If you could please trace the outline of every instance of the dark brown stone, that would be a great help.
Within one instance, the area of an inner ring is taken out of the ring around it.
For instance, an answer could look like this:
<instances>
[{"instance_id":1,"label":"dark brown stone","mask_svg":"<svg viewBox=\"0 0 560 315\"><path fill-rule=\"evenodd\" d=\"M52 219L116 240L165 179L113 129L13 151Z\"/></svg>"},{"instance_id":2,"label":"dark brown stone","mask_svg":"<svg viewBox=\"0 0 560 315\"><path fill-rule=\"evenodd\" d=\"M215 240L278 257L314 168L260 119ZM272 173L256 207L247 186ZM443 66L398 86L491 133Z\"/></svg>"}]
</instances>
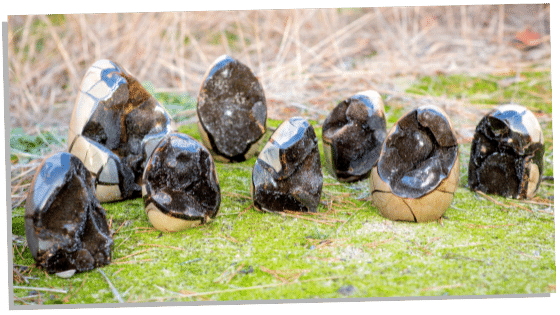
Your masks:
<instances>
[{"instance_id":1,"label":"dark brown stone","mask_svg":"<svg viewBox=\"0 0 560 315\"><path fill-rule=\"evenodd\" d=\"M398 196L405 198L418 198L428 193L437 187L449 174L458 155L458 144L449 121L445 114L438 108L434 106L421 106L411 111L399 120L389 134L383 146L382 153L377 164L379 175L385 182L389 184L393 193Z\"/></svg>"},{"instance_id":2,"label":"dark brown stone","mask_svg":"<svg viewBox=\"0 0 560 315\"><path fill-rule=\"evenodd\" d=\"M101 206L95 194L94 181L90 173L79 159L68 153L63 152L52 155L43 161L34 177L26 202L25 217L25 227L27 242L33 257L42 268L51 273L73 270L80 272L89 270L111 263L111 247L113 243L112 237L108 227L105 210Z\"/></svg>"},{"instance_id":3,"label":"dark brown stone","mask_svg":"<svg viewBox=\"0 0 560 315\"><path fill-rule=\"evenodd\" d=\"M326 118L323 124L323 146L326 165L333 175L340 181L351 182L360 180L369 176L371 170L378 158L381 150L381 146L387 134L383 102L379 94L374 91L367 91L357 94L345 100L337 105Z\"/></svg>"},{"instance_id":4,"label":"dark brown stone","mask_svg":"<svg viewBox=\"0 0 560 315\"><path fill-rule=\"evenodd\" d=\"M218 212L221 200L220 190L214 162L210 153L204 146L186 134L171 134L163 139L156 147L146 166L143 181L143 194L147 213L151 222L157 229L165 231L177 231L190 226L206 222L210 219L215 218Z\"/></svg>"},{"instance_id":5,"label":"dark brown stone","mask_svg":"<svg viewBox=\"0 0 560 315\"><path fill-rule=\"evenodd\" d=\"M544 148L544 141L541 128L535 116L523 106L510 104L497 107L485 116L477 125L471 148L468 175L468 184L471 190L478 190L486 193L495 194L511 198L530 198L536 193L542 177Z\"/></svg>"},{"instance_id":6,"label":"dark brown stone","mask_svg":"<svg viewBox=\"0 0 560 315\"><path fill-rule=\"evenodd\" d=\"M286 210L310 212L316 212L320 200L323 181L317 138L313 128L306 120L300 117L295 117L282 123L271 137L259 155L254 167L252 177L252 194L255 207L270 211L281 211Z\"/></svg>"},{"instance_id":7,"label":"dark brown stone","mask_svg":"<svg viewBox=\"0 0 560 315\"><path fill-rule=\"evenodd\" d=\"M121 66L114 62L106 60L100 60L89 69L82 83L79 97L74 109L70 125L69 140L69 151L79 157L98 180L102 175L106 178L118 178L118 191L109 193L105 196L106 189L98 191L100 200L107 201L139 197L141 192L141 180L146 160L150 156L154 146L167 134L171 132L172 126L171 118L157 100L146 91L137 80L130 75ZM116 166L111 169L103 169L107 162L107 155L114 161ZM109 174L117 169L119 174ZM101 183L110 186L116 183Z\"/></svg>"},{"instance_id":8,"label":"dark brown stone","mask_svg":"<svg viewBox=\"0 0 560 315\"><path fill-rule=\"evenodd\" d=\"M266 124L267 112L265 95L262 86L248 67L226 55L217 59L206 74L198 98L197 110L199 121L199 130L205 145L213 151L217 156L222 158L226 161L243 161L256 153L259 143L266 130Z\"/></svg>"}]
</instances>

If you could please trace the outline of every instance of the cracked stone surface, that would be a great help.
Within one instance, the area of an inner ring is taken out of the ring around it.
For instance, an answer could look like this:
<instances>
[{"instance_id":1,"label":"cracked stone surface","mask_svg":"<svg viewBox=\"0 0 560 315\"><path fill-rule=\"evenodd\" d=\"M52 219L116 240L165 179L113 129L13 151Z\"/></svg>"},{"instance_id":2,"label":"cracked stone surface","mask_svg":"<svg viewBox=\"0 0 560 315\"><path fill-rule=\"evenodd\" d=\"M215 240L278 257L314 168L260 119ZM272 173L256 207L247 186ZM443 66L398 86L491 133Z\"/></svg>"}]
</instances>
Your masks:
<instances>
[{"instance_id":1,"label":"cracked stone surface","mask_svg":"<svg viewBox=\"0 0 560 315\"><path fill-rule=\"evenodd\" d=\"M200 143L186 134L170 134L162 140L155 149L146 166L143 178L143 194L146 212L150 221L158 230L173 232L204 223L216 217L221 201L221 195L215 165L210 152Z\"/></svg>"},{"instance_id":2,"label":"cracked stone surface","mask_svg":"<svg viewBox=\"0 0 560 315\"><path fill-rule=\"evenodd\" d=\"M204 145L213 151L217 159L228 162L234 162L243 161L255 155L266 131L267 106L263 88L258 80L249 68L240 62L224 54L214 62L206 74L198 97L197 112L199 121L198 126Z\"/></svg>"},{"instance_id":3,"label":"cracked stone surface","mask_svg":"<svg viewBox=\"0 0 560 315\"><path fill-rule=\"evenodd\" d=\"M427 105L415 108L400 118L389 133L383 145L380 157L370 176L370 190L372 194L372 204L377 207L382 215L393 220L401 220L419 222L424 222L436 220L442 216L452 201L459 177L459 157L458 144L453 129L447 116L441 109L435 106Z\"/></svg>"},{"instance_id":4,"label":"cracked stone surface","mask_svg":"<svg viewBox=\"0 0 560 315\"><path fill-rule=\"evenodd\" d=\"M310 212L315 212L320 201L323 179L317 138L313 128L306 120L300 117L294 117L282 123L271 137L259 155L255 164L252 175L252 194L255 207L270 211L281 211L286 210Z\"/></svg>"},{"instance_id":5,"label":"cracked stone surface","mask_svg":"<svg viewBox=\"0 0 560 315\"><path fill-rule=\"evenodd\" d=\"M325 160L328 169L339 181L348 182L357 181L368 177L372 168L377 161L380 153L382 144L387 134L386 129L386 122L383 102L380 95L375 91L370 90L359 93L339 103L329 114L323 124L323 144Z\"/></svg>"},{"instance_id":6,"label":"cracked stone surface","mask_svg":"<svg viewBox=\"0 0 560 315\"><path fill-rule=\"evenodd\" d=\"M478 190L486 193L495 194L510 198L530 198L535 195L542 178L544 151L544 138L538 121L532 112L521 105L509 104L497 107L485 116L477 125L472 143L468 174L468 185L472 191Z\"/></svg>"},{"instance_id":7,"label":"cracked stone surface","mask_svg":"<svg viewBox=\"0 0 560 315\"><path fill-rule=\"evenodd\" d=\"M43 161L33 179L26 202L25 217L25 230L27 242L32 255L39 265L49 273L61 273L61 275L73 275L74 271L81 272L93 269L111 263L111 247L113 243L112 237L108 227L105 210L101 206L95 194L94 181L90 173L79 159L69 153L61 152L50 156Z\"/></svg>"},{"instance_id":8,"label":"cracked stone surface","mask_svg":"<svg viewBox=\"0 0 560 315\"><path fill-rule=\"evenodd\" d=\"M102 202L141 197L141 179L146 161L156 144L173 129L171 118L162 106L119 64L108 60L99 60L88 69L82 81L78 98L74 107L69 126L68 151L79 158L96 179L95 183L98 197Z\"/></svg>"}]
</instances>

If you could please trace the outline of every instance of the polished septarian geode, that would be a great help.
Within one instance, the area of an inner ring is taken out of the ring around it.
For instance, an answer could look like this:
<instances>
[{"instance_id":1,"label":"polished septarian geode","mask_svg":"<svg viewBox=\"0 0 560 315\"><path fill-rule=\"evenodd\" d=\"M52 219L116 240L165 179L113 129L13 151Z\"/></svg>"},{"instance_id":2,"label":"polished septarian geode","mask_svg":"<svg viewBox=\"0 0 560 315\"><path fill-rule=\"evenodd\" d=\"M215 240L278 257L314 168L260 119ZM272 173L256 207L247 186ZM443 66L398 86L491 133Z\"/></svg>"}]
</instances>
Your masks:
<instances>
[{"instance_id":1,"label":"polished septarian geode","mask_svg":"<svg viewBox=\"0 0 560 315\"><path fill-rule=\"evenodd\" d=\"M42 267L49 273L69 272L74 271L81 272L109 264L111 260L111 248L113 241L107 222L105 210L101 206L95 194L94 181L90 173L78 158L66 152L62 152L50 156L43 161L34 177L26 200L25 219L25 230L27 242L32 255L38 265Z\"/></svg>"},{"instance_id":2,"label":"polished septarian geode","mask_svg":"<svg viewBox=\"0 0 560 315\"><path fill-rule=\"evenodd\" d=\"M252 175L252 195L255 206L268 211L281 211L286 210L310 212L316 212L320 200L323 181L317 137L312 126L304 119L300 117L295 117L283 122L273 134L259 155L255 164Z\"/></svg>"},{"instance_id":3,"label":"polished septarian geode","mask_svg":"<svg viewBox=\"0 0 560 315\"><path fill-rule=\"evenodd\" d=\"M198 98L197 108L198 120L198 126L204 145L211 149L219 161L237 162L246 160L256 154L266 129L267 107L263 89L258 80L248 67L240 62L224 54L214 62L206 74Z\"/></svg>"},{"instance_id":4,"label":"polished septarian geode","mask_svg":"<svg viewBox=\"0 0 560 315\"><path fill-rule=\"evenodd\" d=\"M375 91L369 90L357 94L339 103L329 114L323 124L323 143L325 162L328 169L339 181L348 182L357 181L367 177L378 158L381 150L381 146L387 134L384 105L380 95Z\"/></svg>"},{"instance_id":5,"label":"polished septarian geode","mask_svg":"<svg viewBox=\"0 0 560 315\"><path fill-rule=\"evenodd\" d=\"M165 137L156 147L146 166L143 178L143 194L146 212L150 221L157 230L173 232L204 223L217 216L221 200L220 188L214 162L210 152L201 144L186 134L172 134Z\"/></svg>"},{"instance_id":6,"label":"polished septarian geode","mask_svg":"<svg viewBox=\"0 0 560 315\"><path fill-rule=\"evenodd\" d=\"M471 190L500 195L511 198L530 198L535 195L542 177L544 148L544 138L538 121L532 112L520 105L510 104L499 106L483 117L476 128L474 137L472 142L468 173L468 184Z\"/></svg>"},{"instance_id":7,"label":"polished septarian geode","mask_svg":"<svg viewBox=\"0 0 560 315\"><path fill-rule=\"evenodd\" d=\"M392 220L398 220L418 222L425 222L439 219L445 212L451 203L456 189L459 177L459 158L458 143L448 116L439 107L427 105L415 108L400 118L390 131L382 147L379 159L370 176L370 188L372 195L372 204L377 207L382 215Z\"/></svg>"},{"instance_id":8,"label":"polished septarian geode","mask_svg":"<svg viewBox=\"0 0 560 315\"><path fill-rule=\"evenodd\" d=\"M116 63L108 60L99 60L88 69L82 81L78 98L74 107L70 122L68 139L69 151L80 159L95 178L97 195L101 202L139 197L141 193L141 178L146 161L156 144L173 129L171 118L162 106L125 69Z\"/></svg>"}]
</instances>

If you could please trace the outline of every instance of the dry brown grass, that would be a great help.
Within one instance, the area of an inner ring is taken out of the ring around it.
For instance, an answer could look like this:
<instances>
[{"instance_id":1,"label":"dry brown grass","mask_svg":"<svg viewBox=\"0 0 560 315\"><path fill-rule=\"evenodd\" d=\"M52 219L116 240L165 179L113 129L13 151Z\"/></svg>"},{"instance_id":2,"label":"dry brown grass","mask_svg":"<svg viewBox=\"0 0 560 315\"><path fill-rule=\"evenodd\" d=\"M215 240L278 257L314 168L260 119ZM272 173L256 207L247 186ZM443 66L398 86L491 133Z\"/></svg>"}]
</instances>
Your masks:
<instances>
[{"instance_id":1,"label":"dry brown grass","mask_svg":"<svg viewBox=\"0 0 560 315\"><path fill-rule=\"evenodd\" d=\"M530 52L521 52L509 44L516 32L528 26L545 36L550 15L549 5L518 5L366 8L360 9L315 9L100 14L66 14L62 22L54 16L8 16L9 106L11 127L23 127L28 133L35 134L40 129L55 129L65 134L82 77L89 66L101 58L111 59L121 64L142 82L150 80L157 91L186 92L196 98L205 70L215 58L226 53L248 65L260 79L267 97L269 117L281 119L299 115L320 120L340 101L361 90L374 89L389 96L388 105L411 107L424 102L436 103L444 108L459 129L465 125L472 130L482 110L465 101L410 95L404 92L407 85L420 75L460 73L517 73L522 68L537 61L550 69L550 43L546 40L541 48ZM12 199L16 205L23 201L24 193L39 159L12 169Z\"/></svg>"},{"instance_id":2,"label":"dry brown grass","mask_svg":"<svg viewBox=\"0 0 560 315\"><path fill-rule=\"evenodd\" d=\"M66 128L83 73L97 59L108 58L119 62L141 81L151 81L157 90L184 92L196 97L205 71L211 62L221 54L228 53L250 66L263 83L270 106L271 116L281 118L295 114L312 114L322 113L358 90L374 88L387 93L402 92L392 80L398 76L431 75L437 73L473 73L501 71L515 71L524 60L535 56L524 54L507 44L515 32L527 26L544 33L544 21L550 14L547 5L508 5L504 6L400 7L352 9L318 9L103 14L66 14L62 23L46 16L10 16L8 20L9 46L10 119L12 127L21 126L30 131L36 125ZM545 57L551 53L546 42ZM301 109L305 107L311 108L306 112Z\"/></svg>"}]
</instances>

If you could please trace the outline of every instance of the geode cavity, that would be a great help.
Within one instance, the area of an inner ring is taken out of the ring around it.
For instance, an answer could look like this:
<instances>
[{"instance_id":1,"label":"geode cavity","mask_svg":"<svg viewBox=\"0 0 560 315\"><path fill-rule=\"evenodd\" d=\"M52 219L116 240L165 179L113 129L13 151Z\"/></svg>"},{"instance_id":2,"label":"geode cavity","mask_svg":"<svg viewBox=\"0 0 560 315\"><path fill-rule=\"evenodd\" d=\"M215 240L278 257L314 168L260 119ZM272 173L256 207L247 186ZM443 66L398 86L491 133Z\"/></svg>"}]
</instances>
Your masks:
<instances>
[{"instance_id":1,"label":"geode cavity","mask_svg":"<svg viewBox=\"0 0 560 315\"><path fill-rule=\"evenodd\" d=\"M221 200L220 189L214 162L210 152L201 144L186 134L171 134L163 139L156 147L146 166L143 178L143 193L146 212L150 221L158 230L171 232L183 230L188 227L204 223L217 216Z\"/></svg>"},{"instance_id":2,"label":"geode cavity","mask_svg":"<svg viewBox=\"0 0 560 315\"><path fill-rule=\"evenodd\" d=\"M543 134L537 119L532 112L519 105L510 104L497 107L485 116L477 125L472 143L468 174L468 184L471 190L494 194L512 198L530 198L535 195L541 181L543 168L544 144Z\"/></svg>"},{"instance_id":3,"label":"geode cavity","mask_svg":"<svg viewBox=\"0 0 560 315\"><path fill-rule=\"evenodd\" d=\"M419 107L402 116L390 131L383 145L377 164L371 172L370 182L372 197L372 204L377 207L381 214L389 219L422 222L435 220L441 217L451 203L457 186L459 175L459 154L457 140L448 117L441 109L435 106L428 105Z\"/></svg>"},{"instance_id":4,"label":"geode cavity","mask_svg":"<svg viewBox=\"0 0 560 315\"><path fill-rule=\"evenodd\" d=\"M245 160L256 154L266 129L267 107L263 89L258 80L247 66L224 54L214 62L205 76L198 98L197 109L199 130L204 144L214 152L217 159L224 161L236 162Z\"/></svg>"},{"instance_id":5,"label":"geode cavity","mask_svg":"<svg viewBox=\"0 0 560 315\"><path fill-rule=\"evenodd\" d=\"M37 263L49 273L61 272L74 270L82 272L111 263L111 247L113 243L112 237L108 227L105 210L101 206L95 194L94 181L90 173L78 158L68 153L63 152L52 155L43 161L33 179L26 202L25 217L25 228L27 243L33 257Z\"/></svg>"},{"instance_id":6,"label":"geode cavity","mask_svg":"<svg viewBox=\"0 0 560 315\"><path fill-rule=\"evenodd\" d=\"M71 117L68 140L69 152L77 156L92 173L96 181L97 196L102 202L139 197L141 193L141 178L146 161L156 144L172 130L172 122L170 117L162 106L122 67L116 63L108 60L99 60L89 68L82 82L79 95Z\"/></svg>"},{"instance_id":7,"label":"geode cavity","mask_svg":"<svg viewBox=\"0 0 560 315\"><path fill-rule=\"evenodd\" d=\"M300 117L295 117L283 122L273 134L259 155L254 167L252 177L252 194L255 207L270 211L281 211L286 210L310 212L315 212L320 201L323 179L316 135L312 126L304 119Z\"/></svg>"},{"instance_id":8,"label":"geode cavity","mask_svg":"<svg viewBox=\"0 0 560 315\"><path fill-rule=\"evenodd\" d=\"M381 146L387 134L383 101L378 93L372 90L359 93L339 103L326 118L323 124L323 145L326 164L331 173L340 181L349 182L357 181L369 176L371 170L378 158L381 150Z\"/></svg>"}]
</instances>

